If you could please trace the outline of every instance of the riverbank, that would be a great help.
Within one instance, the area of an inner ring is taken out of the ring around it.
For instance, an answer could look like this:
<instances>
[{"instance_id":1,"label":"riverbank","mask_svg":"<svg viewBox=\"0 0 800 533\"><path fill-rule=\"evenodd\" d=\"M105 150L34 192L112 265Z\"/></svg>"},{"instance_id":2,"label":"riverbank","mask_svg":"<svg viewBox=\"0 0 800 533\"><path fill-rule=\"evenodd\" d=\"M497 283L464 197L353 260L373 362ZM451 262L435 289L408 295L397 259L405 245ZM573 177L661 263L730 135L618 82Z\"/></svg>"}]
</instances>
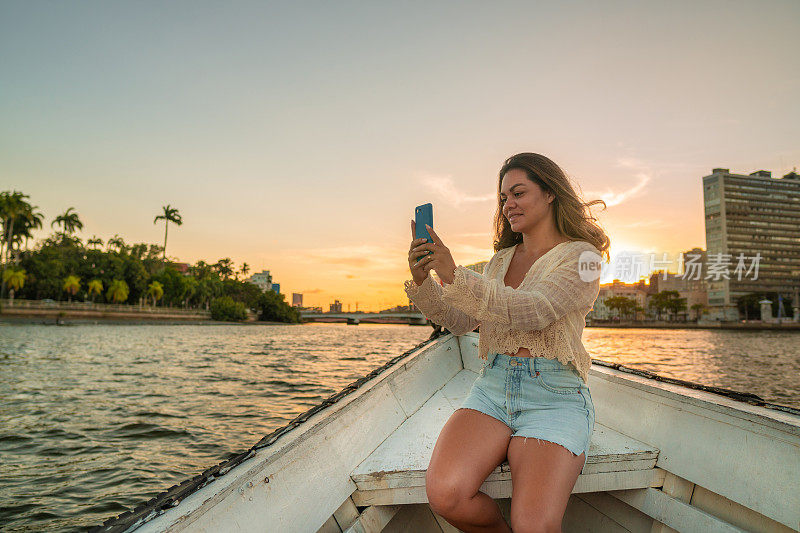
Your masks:
<instances>
[{"instance_id":1,"label":"riverbank","mask_svg":"<svg viewBox=\"0 0 800 533\"><path fill-rule=\"evenodd\" d=\"M227 324L254 325L294 325L281 322L265 321L258 321L254 315L244 322L228 322L211 320L210 313L204 311L194 312L181 309L172 310L168 308L142 309L130 306L110 306L104 307L96 305L91 308L83 309L66 308L57 305L49 307L18 306L18 307L4 306L0 312L0 324L78 325L89 324L120 325L223 325Z\"/></svg>"},{"instance_id":2,"label":"riverbank","mask_svg":"<svg viewBox=\"0 0 800 533\"><path fill-rule=\"evenodd\" d=\"M0 326L29 324L38 325L59 325L63 326L82 325L161 325L165 326L182 325L251 325L255 326L262 325L301 325L281 322L252 320L243 322L214 321L210 319L196 320L187 319L179 320L173 320L162 318L155 319L143 318L126 318L122 319L114 317L96 318L24 317L17 317L0 314Z\"/></svg>"},{"instance_id":3,"label":"riverbank","mask_svg":"<svg viewBox=\"0 0 800 533\"><path fill-rule=\"evenodd\" d=\"M749 322L745 323L729 322L707 322L703 323L687 322L624 322L602 323L594 322L586 326L586 328L620 328L625 329L629 328L652 329L697 329L718 330L722 329L731 330L767 330L774 331L778 330L795 331L800 331L800 323L785 321L779 324L775 323Z\"/></svg>"},{"instance_id":4,"label":"riverbank","mask_svg":"<svg viewBox=\"0 0 800 533\"><path fill-rule=\"evenodd\" d=\"M125 306L115 306L106 308L97 306L88 307L83 309L68 308L58 305L48 307L42 306L11 306L5 305L0 312L0 320L10 319L17 321L37 322L80 321L114 320L123 322L145 320L155 322L161 322L165 321L175 323L211 321L210 313L179 310L160 309L156 311Z\"/></svg>"}]
</instances>

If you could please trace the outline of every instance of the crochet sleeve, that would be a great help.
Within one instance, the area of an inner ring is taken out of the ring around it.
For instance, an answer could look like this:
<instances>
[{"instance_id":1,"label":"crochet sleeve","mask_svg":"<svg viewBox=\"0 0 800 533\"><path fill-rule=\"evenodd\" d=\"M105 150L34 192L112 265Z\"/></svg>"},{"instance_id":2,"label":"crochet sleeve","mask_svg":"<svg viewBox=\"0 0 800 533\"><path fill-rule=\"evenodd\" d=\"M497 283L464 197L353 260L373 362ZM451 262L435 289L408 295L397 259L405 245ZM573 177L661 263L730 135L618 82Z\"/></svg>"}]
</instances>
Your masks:
<instances>
[{"instance_id":1,"label":"crochet sleeve","mask_svg":"<svg viewBox=\"0 0 800 533\"><path fill-rule=\"evenodd\" d=\"M429 320L446 328L455 335L462 335L475 329L482 321L444 302L442 298L443 289L430 274L419 287L411 280L405 281L405 290L409 298L416 306ZM488 272L494 260L494 256L485 267L483 272Z\"/></svg>"},{"instance_id":2,"label":"crochet sleeve","mask_svg":"<svg viewBox=\"0 0 800 533\"><path fill-rule=\"evenodd\" d=\"M524 331L543 329L571 311L585 309L587 313L592 307L599 293L599 278L600 256L595 247L585 241L582 246L577 246L546 275L534 283L515 289L506 286L499 280L485 278L459 265L456 269L453 283L445 285L442 291L442 298L444 302L480 321L492 321L512 329ZM597 269L594 276L586 274L592 269ZM583 278L579 266L584 268Z\"/></svg>"}]
</instances>

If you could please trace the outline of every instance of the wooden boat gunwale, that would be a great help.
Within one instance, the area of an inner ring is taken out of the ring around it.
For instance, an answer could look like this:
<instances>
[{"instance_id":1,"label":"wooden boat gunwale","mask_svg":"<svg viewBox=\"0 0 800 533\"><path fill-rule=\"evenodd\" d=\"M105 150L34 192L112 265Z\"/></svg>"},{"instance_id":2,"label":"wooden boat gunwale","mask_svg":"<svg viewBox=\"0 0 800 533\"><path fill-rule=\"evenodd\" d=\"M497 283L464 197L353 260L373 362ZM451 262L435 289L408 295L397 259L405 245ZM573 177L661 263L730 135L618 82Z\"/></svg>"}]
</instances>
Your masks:
<instances>
[{"instance_id":1,"label":"wooden boat gunwale","mask_svg":"<svg viewBox=\"0 0 800 533\"><path fill-rule=\"evenodd\" d=\"M430 338L391 360L345 387L341 391L300 415L284 426L270 433L247 451L204 471L199 475L171 488L132 510L105 522L92 531L129 531L137 528L193 496L204 487L213 482L216 494L212 500L220 500L235 489L235 485L245 479L254 477L265 468L255 463L245 473L238 467L239 475L230 477L225 474L257 455L269 450L271 458L288 452L303 439L303 433L291 431L313 419L311 426L333 421L333 415L346 406L338 403L341 399L356 400L354 392L366 393L384 379L393 373L386 370L402 370L396 365L408 357L412 360L437 340L450 342L442 337L449 332L436 328ZM690 401L693 395L678 391L682 387L698 390L698 396L711 392L720 398L720 405L710 404L707 399L694 399L705 408L712 407L720 416L731 415L761 425L767 425L776 430L797 434L798 426L790 417L800 415L800 410L787 406L769 403L755 395L722 389L665 377L620 365L592 359L594 364L630 375L619 379L621 384L657 393L659 397L668 400L672 397ZM459 347L465 342L473 341L477 338L468 335L461 337L453 337ZM750 406L773 409L772 417ZM656 388L650 379L663 382ZM205 506L214 502L207 500L200 505ZM277 443L278 447L265 450ZM190 508L196 505L186 501Z\"/></svg>"},{"instance_id":2,"label":"wooden boat gunwale","mask_svg":"<svg viewBox=\"0 0 800 533\"><path fill-rule=\"evenodd\" d=\"M257 452L273 445L282 437L306 422L316 414L332 406L402 361L410 355L415 353L450 333L442 328L435 328L429 338L390 360L342 388L342 389L265 436L249 449L205 470L199 474L167 489L152 498L117 516L109 518L100 525L90 528L90 533L109 532L119 533L134 530L150 520L181 503L185 499L212 482L218 481L235 468L255 456Z\"/></svg>"}]
</instances>

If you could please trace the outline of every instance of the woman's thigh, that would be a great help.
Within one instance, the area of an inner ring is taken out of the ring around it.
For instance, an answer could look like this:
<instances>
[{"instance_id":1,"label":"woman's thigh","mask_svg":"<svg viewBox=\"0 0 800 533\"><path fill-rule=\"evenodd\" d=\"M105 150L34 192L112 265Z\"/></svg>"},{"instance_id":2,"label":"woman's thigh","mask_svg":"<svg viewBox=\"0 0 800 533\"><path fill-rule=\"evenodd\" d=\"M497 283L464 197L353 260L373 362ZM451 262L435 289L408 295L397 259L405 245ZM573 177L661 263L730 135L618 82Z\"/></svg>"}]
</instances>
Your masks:
<instances>
[{"instance_id":1,"label":"woman's thigh","mask_svg":"<svg viewBox=\"0 0 800 533\"><path fill-rule=\"evenodd\" d=\"M508 459L512 477L511 526L513 530L538 529L550 529L557 530L560 526L571 493L584 464L584 453L576 456L560 444L534 438L517 437L512 438L508 450Z\"/></svg>"},{"instance_id":2,"label":"woman's thigh","mask_svg":"<svg viewBox=\"0 0 800 533\"><path fill-rule=\"evenodd\" d=\"M512 431L505 423L479 411L468 408L459 408L451 415L441 431L434 448L426 476L426 483L429 494L433 491L441 491L448 492L450 497L470 497L477 493L481 485L496 467L507 459L507 453Z\"/></svg>"}]
</instances>

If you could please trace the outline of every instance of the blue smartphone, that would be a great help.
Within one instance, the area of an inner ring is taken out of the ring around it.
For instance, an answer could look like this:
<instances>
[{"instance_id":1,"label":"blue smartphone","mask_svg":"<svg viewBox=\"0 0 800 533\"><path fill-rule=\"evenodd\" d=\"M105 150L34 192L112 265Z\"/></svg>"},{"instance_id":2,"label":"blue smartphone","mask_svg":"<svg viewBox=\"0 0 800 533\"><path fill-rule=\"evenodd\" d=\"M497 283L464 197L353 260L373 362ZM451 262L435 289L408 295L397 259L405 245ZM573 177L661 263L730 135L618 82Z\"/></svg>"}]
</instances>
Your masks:
<instances>
[{"instance_id":1,"label":"blue smartphone","mask_svg":"<svg viewBox=\"0 0 800 533\"><path fill-rule=\"evenodd\" d=\"M426 238L428 242L433 242L431 237L425 225L428 224L432 229L433 225L433 210L432 203L427 203L417 206L415 209L415 239ZM417 260L417 262L432 252L428 251L425 255L421 255Z\"/></svg>"}]
</instances>

